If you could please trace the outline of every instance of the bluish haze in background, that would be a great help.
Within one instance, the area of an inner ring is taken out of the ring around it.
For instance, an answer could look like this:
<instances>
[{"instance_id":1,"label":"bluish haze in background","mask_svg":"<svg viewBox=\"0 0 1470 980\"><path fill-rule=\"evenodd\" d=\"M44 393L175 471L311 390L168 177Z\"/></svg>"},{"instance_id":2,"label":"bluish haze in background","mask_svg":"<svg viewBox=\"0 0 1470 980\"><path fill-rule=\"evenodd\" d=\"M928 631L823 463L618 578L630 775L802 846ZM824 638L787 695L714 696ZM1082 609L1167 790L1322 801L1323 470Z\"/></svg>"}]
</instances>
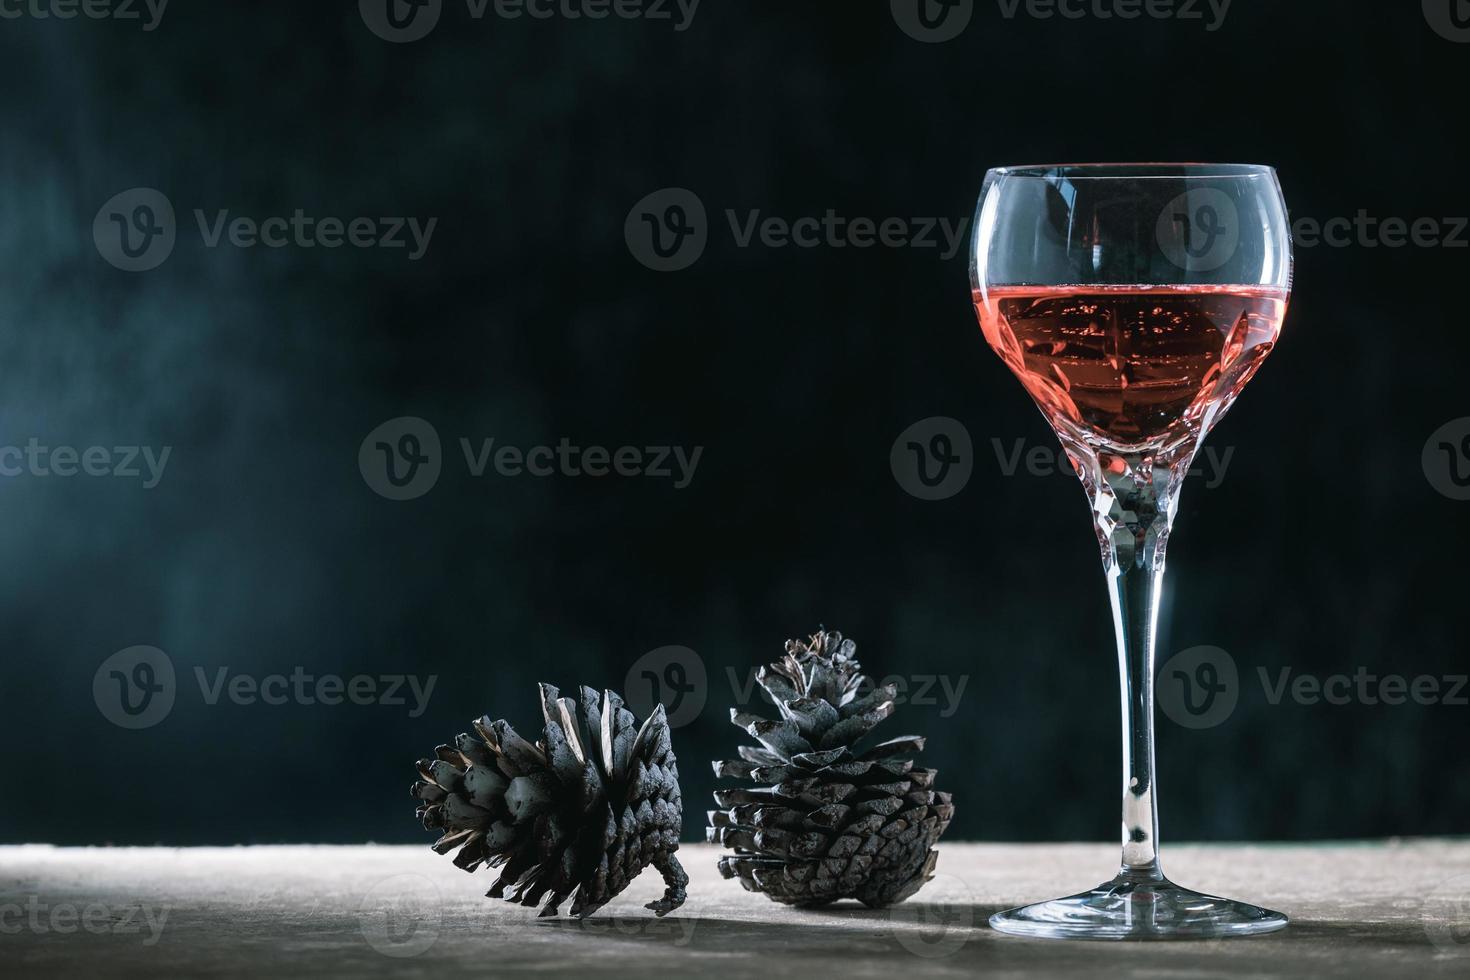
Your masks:
<instances>
[{"instance_id":1,"label":"bluish haze in background","mask_svg":"<svg viewBox=\"0 0 1470 980\"><path fill-rule=\"evenodd\" d=\"M428 839L412 819L412 762L486 712L538 733L537 681L619 687L641 654L672 643L697 650L710 680L705 712L675 733L691 840L716 783L707 764L746 737L728 723L729 668L742 674L821 622L851 634L874 675L945 676L959 703L903 706L883 731L929 736L925 758L957 800L954 839L1112 839L1117 827L1117 678L1104 587L1081 493L1068 477L1003 476L991 440L1053 448L1054 437L975 327L964 260L921 249L737 248L724 214L968 217L986 167L1051 159L1237 159L1276 164L1295 216L1470 214L1458 101L1470 50L1432 34L1416 10L1364 3L1236 3L1220 31L1169 23L1006 22L984 5L964 37L936 46L906 38L882 4L705 4L687 31L645 21L473 21L453 2L430 38L398 46L371 35L351 2L230 5L173 0L156 31L113 21L0 20L0 446L171 446L163 479L0 477L0 755L11 782L0 810L0 841L149 844ZM1225 724L1196 733L1160 719L1160 786L1166 839L1320 838L1466 832L1470 801L1462 763L1470 706L1270 705L1256 672L1463 674L1465 505L1434 492L1419 465L1426 438L1467 408L1460 298L1466 250L1319 248L1298 252L1297 291L1280 346L1210 444L1236 448L1221 486L1187 485L1170 554L1172 597L1162 655L1203 643L1229 650L1245 679L1239 707ZM313 216L438 218L427 255L412 263L403 250L206 247L192 213L288 217L298 208ZM469 475L459 438L509 445L703 446L694 480ZM205 704L194 676L436 674L429 707ZM710 211L710 246L692 269L658 274L633 260L622 233L632 203L670 185L694 189ZM444 474L425 497L397 503L374 494L358 470L359 443L381 422L410 414L431 421L444 443ZM888 469L894 437L936 414L961 419L975 441L975 474L959 496L929 503L906 494ZM158 269L128 274L102 260L91 227L104 201L134 186L160 189L178 212L178 245ZM166 650L179 675L175 708L155 727L127 732L99 713L91 683L104 658L138 643Z\"/></svg>"}]
</instances>

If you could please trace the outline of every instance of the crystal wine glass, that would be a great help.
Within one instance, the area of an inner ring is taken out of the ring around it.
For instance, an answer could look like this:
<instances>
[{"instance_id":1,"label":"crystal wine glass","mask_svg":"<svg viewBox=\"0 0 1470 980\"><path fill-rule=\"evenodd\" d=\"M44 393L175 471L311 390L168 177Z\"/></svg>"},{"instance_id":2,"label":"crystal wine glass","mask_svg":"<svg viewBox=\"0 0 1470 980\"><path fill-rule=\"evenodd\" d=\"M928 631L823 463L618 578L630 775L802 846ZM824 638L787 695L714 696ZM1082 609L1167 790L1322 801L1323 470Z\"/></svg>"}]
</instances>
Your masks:
<instances>
[{"instance_id":1,"label":"crystal wine glass","mask_svg":"<svg viewBox=\"0 0 1470 980\"><path fill-rule=\"evenodd\" d=\"M1022 382L1054 429L1087 493L1110 591L1120 671L1122 714L1122 865L1117 877L1087 892L1000 912L989 921L1000 932L1046 938L1151 939L1257 934L1283 928L1288 919L1280 913L1182 888L1165 878L1158 857L1154 738L1154 655L1165 552L1181 484L1204 438L1229 408L1276 342L1288 303L1292 265L1288 218L1274 170L1264 166L1193 164L1052 165L999 168L987 174L977 210L971 269L975 304L987 341Z\"/></svg>"}]
</instances>

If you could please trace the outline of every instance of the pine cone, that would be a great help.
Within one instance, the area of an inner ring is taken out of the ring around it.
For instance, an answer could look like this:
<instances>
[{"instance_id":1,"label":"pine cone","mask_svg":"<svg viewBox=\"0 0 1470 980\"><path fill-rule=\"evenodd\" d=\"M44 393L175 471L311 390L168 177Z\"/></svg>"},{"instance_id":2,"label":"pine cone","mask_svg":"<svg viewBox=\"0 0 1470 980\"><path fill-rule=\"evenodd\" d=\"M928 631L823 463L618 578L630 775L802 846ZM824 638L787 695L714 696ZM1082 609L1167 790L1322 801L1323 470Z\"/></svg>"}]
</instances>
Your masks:
<instances>
[{"instance_id":1,"label":"pine cone","mask_svg":"<svg viewBox=\"0 0 1470 980\"><path fill-rule=\"evenodd\" d=\"M484 717L473 723L479 737L459 734L453 746L438 746L435 759L416 764L424 781L414 784L412 794L424 803L416 812L426 829L443 828L444 834L432 847L441 855L457 847L456 866L472 872L482 864L504 868L486 897L503 897L507 885L517 889L507 900L533 906L549 893L540 916L554 915L575 888L571 915L585 918L619 893L650 863L659 869L668 885L663 898L646 906L660 916L683 904L688 879L675 856L683 813L678 776L663 705L658 706L640 728L617 694L581 688L579 705L548 684L539 685L545 722L543 739L534 745L520 737L507 722Z\"/></svg>"},{"instance_id":2,"label":"pine cone","mask_svg":"<svg viewBox=\"0 0 1470 980\"><path fill-rule=\"evenodd\" d=\"M716 791L715 800L722 809L709 812L708 839L735 850L718 861L722 875L782 903L812 907L851 896L874 908L895 904L916 893L931 876L938 855L932 848L953 818L951 795L933 791L934 770L914 769L910 756L923 748L924 739L907 735L876 744L863 736L894 712L895 686L887 685L862 693L870 683L855 658L855 643L836 632L822 631L805 642L788 640L785 659L759 671L757 680L781 713L779 722L731 709L731 720L757 740L761 747L740 746L741 761L714 762L715 775L748 778L762 787Z\"/></svg>"}]
</instances>

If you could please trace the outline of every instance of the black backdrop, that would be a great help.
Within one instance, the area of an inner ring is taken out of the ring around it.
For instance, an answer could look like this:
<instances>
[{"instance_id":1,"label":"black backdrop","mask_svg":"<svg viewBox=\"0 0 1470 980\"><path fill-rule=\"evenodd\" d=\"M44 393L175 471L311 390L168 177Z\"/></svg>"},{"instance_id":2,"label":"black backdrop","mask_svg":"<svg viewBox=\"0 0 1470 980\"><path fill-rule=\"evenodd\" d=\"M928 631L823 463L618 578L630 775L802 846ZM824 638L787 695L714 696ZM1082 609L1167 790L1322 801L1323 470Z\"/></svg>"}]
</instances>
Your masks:
<instances>
[{"instance_id":1,"label":"black backdrop","mask_svg":"<svg viewBox=\"0 0 1470 980\"><path fill-rule=\"evenodd\" d=\"M92 842L422 841L407 793L413 760L484 711L536 732L535 681L622 687L635 660L667 644L697 651L706 708L676 732L692 839L715 782L707 764L742 738L724 716L736 677L820 622L849 632L875 674L947 681L886 726L929 736L928 758L957 797L956 839L1111 839L1117 831L1117 693L1106 596L1082 496L1070 477L1003 473L994 446L1054 447L1040 415L982 340L970 307L965 259L936 248L739 247L725 215L967 219L987 167L1049 160L1220 159L1275 164L1295 217L1451 218L1469 213L1461 101L1470 47L1439 34L1416 3L1234 1L1217 31L1199 19L1041 19L981 1L957 39L925 44L905 34L886 3L704 2L685 30L650 19L474 19L455 1L425 39L395 45L372 34L354 2L226 4L173 0L154 31L124 20L0 20L0 446L172 447L162 479L17 474L0 479L2 841ZM1257 674L1461 674L1466 504L1438 491L1420 463L1426 439L1466 410L1462 282L1470 249L1353 244L1298 249L1294 303L1279 348L1209 444L1235 450L1220 486L1189 481L1174 536L1163 656L1205 643L1228 651L1240 671L1239 705L1223 723L1196 731L1160 718L1163 835L1167 839L1315 838L1465 832L1467 706L1273 703ZM426 255L411 262L405 249L207 246L192 214L291 215L439 218ZM657 477L471 476L459 438L511 446L704 447L687 488ZM224 668L233 675L437 675L428 706L241 703L200 692ZM890 447L904 428L934 415L956 418L973 439L973 473L961 493L933 502L908 494L890 469ZM708 210L706 251L683 271L654 272L631 254L623 226L636 201L669 186L690 189ZM404 415L429 420L443 442L438 483L417 500L386 500L359 472L359 446L374 427ZM157 188L177 211L175 250L150 272L115 269L92 225L113 194ZM149 727L127 730L106 717L107 657L138 644L165 650L176 676L173 709Z\"/></svg>"}]
</instances>

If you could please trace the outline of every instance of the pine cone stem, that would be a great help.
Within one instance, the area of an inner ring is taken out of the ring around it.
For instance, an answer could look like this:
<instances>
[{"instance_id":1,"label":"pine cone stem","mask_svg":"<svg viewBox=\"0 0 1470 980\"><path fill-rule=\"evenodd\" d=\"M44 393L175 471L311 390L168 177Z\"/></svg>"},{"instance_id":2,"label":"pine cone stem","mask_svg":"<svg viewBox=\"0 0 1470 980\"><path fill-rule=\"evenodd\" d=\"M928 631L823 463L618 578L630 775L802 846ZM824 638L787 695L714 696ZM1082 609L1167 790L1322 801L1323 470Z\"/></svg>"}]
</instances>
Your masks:
<instances>
[{"instance_id":1,"label":"pine cone stem","mask_svg":"<svg viewBox=\"0 0 1470 980\"><path fill-rule=\"evenodd\" d=\"M649 903L645 907L655 912L656 916L661 917L682 905L687 897L686 887L690 879L673 852L661 852L653 861L653 866L660 871L666 884L666 890L662 899Z\"/></svg>"}]
</instances>

